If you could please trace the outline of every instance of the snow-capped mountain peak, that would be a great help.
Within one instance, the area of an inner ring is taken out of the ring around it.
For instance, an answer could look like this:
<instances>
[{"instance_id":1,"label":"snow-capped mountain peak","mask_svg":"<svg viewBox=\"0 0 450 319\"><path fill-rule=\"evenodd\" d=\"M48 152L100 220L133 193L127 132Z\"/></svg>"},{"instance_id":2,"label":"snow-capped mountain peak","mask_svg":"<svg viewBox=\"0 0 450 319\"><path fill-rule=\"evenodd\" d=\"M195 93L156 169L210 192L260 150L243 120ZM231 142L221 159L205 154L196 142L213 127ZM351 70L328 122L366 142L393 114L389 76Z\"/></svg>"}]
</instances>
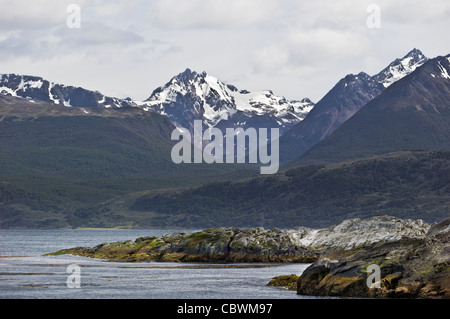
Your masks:
<instances>
[{"instance_id":1,"label":"snow-capped mountain peak","mask_svg":"<svg viewBox=\"0 0 450 319\"><path fill-rule=\"evenodd\" d=\"M411 73L417 68L424 64L428 59L419 49L414 49L402 58L394 60L392 63L378 74L373 77L386 88L395 82L407 75Z\"/></svg>"},{"instance_id":2,"label":"snow-capped mountain peak","mask_svg":"<svg viewBox=\"0 0 450 319\"><path fill-rule=\"evenodd\" d=\"M204 72L200 73L186 69L185 71L172 78L168 83L154 91L148 99L141 103L142 106L159 113L166 115L177 125L190 128L194 119L202 119L206 127L214 127L226 121L228 126L242 126L246 118L253 118L251 122L255 125L255 118L261 118L265 125L272 125L269 127L278 127L283 130L302 120L314 105L308 98L300 101L288 101L283 97L275 96L271 90L252 92L237 89L234 85L224 83L217 78Z\"/></svg>"}]
</instances>

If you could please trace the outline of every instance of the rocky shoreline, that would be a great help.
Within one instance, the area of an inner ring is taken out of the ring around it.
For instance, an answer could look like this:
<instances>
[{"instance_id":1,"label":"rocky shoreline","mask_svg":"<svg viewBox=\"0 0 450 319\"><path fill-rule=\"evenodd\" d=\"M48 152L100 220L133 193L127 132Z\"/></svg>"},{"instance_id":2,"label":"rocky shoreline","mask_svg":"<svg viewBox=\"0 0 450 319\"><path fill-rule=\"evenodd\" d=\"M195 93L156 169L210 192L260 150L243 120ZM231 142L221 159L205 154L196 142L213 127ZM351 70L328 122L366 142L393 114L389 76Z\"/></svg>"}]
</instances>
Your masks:
<instances>
[{"instance_id":1,"label":"rocky shoreline","mask_svg":"<svg viewBox=\"0 0 450 319\"><path fill-rule=\"evenodd\" d=\"M318 261L309 266L297 280L297 293L304 295L330 296L365 297L394 298L450 298L450 218L437 224L431 225L424 237L420 236L413 238L406 237L396 241L375 243L352 252L332 250L320 257ZM377 287L369 288L367 282L369 276L368 267L375 264L380 267L380 279Z\"/></svg>"},{"instance_id":2,"label":"rocky shoreline","mask_svg":"<svg viewBox=\"0 0 450 319\"><path fill-rule=\"evenodd\" d=\"M325 229L314 229L301 227L285 230L275 228L268 230L261 228L215 228L197 232L168 234L161 237L142 237L135 240L111 243L104 243L94 247L79 247L62 250L48 255L70 254L116 261L139 262L146 261L177 262L238 263L252 262L277 263L312 263L297 279L295 275L274 278L271 284L277 286L285 286L301 295L331 296L378 297L450 298L450 217L438 224L429 225L421 220L400 219L388 216L379 216L363 220L357 219L346 220L339 224ZM380 278L380 288L367 288L368 265L378 265L381 271Z\"/></svg>"}]
</instances>

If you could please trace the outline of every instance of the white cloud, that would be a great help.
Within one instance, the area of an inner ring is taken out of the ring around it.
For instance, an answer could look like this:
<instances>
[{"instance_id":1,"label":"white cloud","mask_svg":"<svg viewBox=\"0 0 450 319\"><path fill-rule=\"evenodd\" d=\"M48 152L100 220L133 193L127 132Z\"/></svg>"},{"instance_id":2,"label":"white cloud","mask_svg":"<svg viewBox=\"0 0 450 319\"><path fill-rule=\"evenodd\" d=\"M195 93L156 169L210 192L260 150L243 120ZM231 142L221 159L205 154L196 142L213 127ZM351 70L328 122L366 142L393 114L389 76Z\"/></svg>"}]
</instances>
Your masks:
<instances>
[{"instance_id":1,"label":"white cloud","mask_svg":"<svg viewBox=\"0 0 450 319\"><path fill-rule=\"evenodd\" d=\"M285 67L289 61L290 55L289 50L285 46L278 44L273 43L263 47L259 49L255 52L255 60L254 60L256 71L263 72L267 72L271 73L281 71L279 70Z\"/></svg>"},{"instance_id":2,"label":"white cloud","mask_svg":"<svg viewBox=\"0 0 450 319\"><path fill-rule=\"evenodd\" d=\"M73 0L36 0L32 1L26 0L0 0L0 31L23 30L33 30L58 26L65 24L68 14L66 10L69 4L73 3ZM87 1L85 0L77 0L76 3L82 5Z\"/></svg>"},{"instance_id":3,"label":"white cloud","mask_svg":"<svg viewBox=\"0 0 450 319\"><path fill-rule=\"evenodd\" d=\"M382 18L385 22L391 25L397 25L401 24L419 26L426 26L430 24L438 23L448 21L450 13L450 3L446 0L433 0L433 2L421 0L400 0L394 1L384 0L380 0L380 3Z\"/></svg>"},{"instance_id":4,"label":"white cloud","mask_svg":"<svg viewBox=\"0 0 450 319\"><path fill-rule=\"evenodd\" d=\"M273 17L277 10L276 1L268 0L211 0L207 1L201 0L155 0L151 8L151 15L155 26L164 28L173 29L208 28L233 28L249 26L261 23Z\"/></svg>"},{"instance_id":5,"label":"white cloud","mask_svg":"<svg viewBox=\"0 0 450 319\"><path fill-rule=\"evenodd\" d=\"M87 45L92 46L102 46L106 44L127 45L143 41L143 38L138 34L128 31L96 23L88 22L84 22L82 28L78 29L70 29L66 27L60 27L55 30L54 35L60 37L61 41L73 48L82 48Z\"/></svg>"},{"instance_id":6,"label":"white cloud","mask_svg":"<svg viewBox=\"0 0 450 319\"><path fill-rule=\"evenodd\" d=\"M365 55L370 45L365 22L366 13L365 6L360 4L344 8L338 5L343 2L331 2L323 0L311 2L300 2L287 13L281 30L276 30L277 39L271 44L255 51L253 63L256 73L268 73L289 76L295 74L305 76L310 79L315 74L326 72L335 69L335 65L344 65L351 58L357 58ZM270 34L269 39L275 39L275 34Z\"/></svg>"},{"instance_id":7,"label":"white cloud","mask_svg":"<svg viewBox=\"0 0 450 319\"><path fill-rule=\"evenodd\" d=\"M336 30L325 28L318 28L309 30L304 32L300 31L296 32L293 31L289 33L286 40L289 44L293 54L296 65L316 65L326 63L334 63L345 58L358 57L364 52L368 45L368 41L364 35L353 32Z\"/></svg>"}]
</instances>

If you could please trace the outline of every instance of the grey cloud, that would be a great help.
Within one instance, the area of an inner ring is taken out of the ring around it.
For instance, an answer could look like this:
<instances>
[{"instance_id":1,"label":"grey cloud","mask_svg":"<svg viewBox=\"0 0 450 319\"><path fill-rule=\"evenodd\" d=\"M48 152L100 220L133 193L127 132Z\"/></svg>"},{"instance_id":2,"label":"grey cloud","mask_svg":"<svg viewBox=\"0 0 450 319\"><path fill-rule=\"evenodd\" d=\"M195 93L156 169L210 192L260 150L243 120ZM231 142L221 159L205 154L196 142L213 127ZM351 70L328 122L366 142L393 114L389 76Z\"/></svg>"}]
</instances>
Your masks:
<instances>
[{"instance_id":1,"label":"grey cloud","mask_svg":"<svg viewBox=\"0 0 450 319\"><path fill-rule=\"evenodd\" d=\"M139 35L130 31L122 30L99 24L93 23L84 23L80 29L71 29L64 25L52 28L32 30L28 29L10 32L0 42L0 51L4 57L8 57L27 56L34 60L39 59L50 59L53 57L78 52L82 53L87 50L99 53L112 47L128 46L143 43L144 39Z\"/></svg>"},{"instance_id":2,"label":"grey cloud","mask_svg":"<svg viewBox=\"0 0 450 319\"><path fill-rule=\"evenodd\" d=\"M34 30L55 27L64 23L68 15L67 10L67 6L74 1L70 0L35 0L31 1L27 0L0 0L0 31ZM85 2L85 0L77 0L76 3L80 4Z\"/></svg>"},{"instance_id":3,"label":"grey cloud","mask_svg":"<svg viewBox=\"0 0 450 319\"><path fill-rule=\"evenodd\" d=\"M82 27L78 29L71 29L65 26L57 28L52 34L60 38L62 44L67 44L71 46L78 46L82 47L87 45L92 46L90 45L118 44L123 45L139 43L144 41L143 37L131 31L115 28L97 23L87 22L83 22Z\"/></svg>"}]
</instances>

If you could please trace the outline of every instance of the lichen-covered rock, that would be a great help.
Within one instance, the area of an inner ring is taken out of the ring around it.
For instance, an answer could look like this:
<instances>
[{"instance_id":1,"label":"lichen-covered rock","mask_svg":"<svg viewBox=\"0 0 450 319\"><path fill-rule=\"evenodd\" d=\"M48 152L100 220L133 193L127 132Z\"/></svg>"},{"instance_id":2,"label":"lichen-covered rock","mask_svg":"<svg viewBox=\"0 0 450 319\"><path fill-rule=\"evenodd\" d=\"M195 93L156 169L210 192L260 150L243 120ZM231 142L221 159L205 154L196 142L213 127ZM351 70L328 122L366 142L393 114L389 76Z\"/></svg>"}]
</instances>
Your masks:
<instances>
[{"instance_id":1,"label":"lichen-covered rock","mask_svg":"<svg viewBox=\"0 0 450 319\"><path fill-rule=\"evenodd\" d=\"M295 275L296 274L292 274L290 275L281 275L273 278L267 285L269 286L285 288L286 289L296 291L297 289L297 283L299 276Z\"/></svg>"},{"instance_id":2,"label":"lichen-covered rock","mask_svg":"<svg viewBox=\"0 0 450 319\"><path fill-rule=\"evenodd\" d=\"M363 249L357 249L352 251L330 250L317 261L308 267L299 278L297 285L297 293L306 295L335 296L425 298L450 298L450 218L431 226L424 237L417 233L412 237L402 237L395 241L373 243ZM367 281L369 274L367 270L371 264L379 265L381 271L379 288L374 287L370 288ZM328 256L333 256L334 260L330 260Z\"/></svg>"},{"instance_id":3,"label":"lichen-covered rock","mask_svg":"<svg viewBox=\"0 0 450 319\"><path fill-rule=\"evenodd\" d=\"M52 254L72 254L90 257L103 258L113 261L171 261L194 262L300 262L309 263L317 260L319 254L315 251L302 246L298 241L289 231L276 229L268 230L261 228L216 228L197 232L168 234L161 237L144 237L131 241L101 244L92 248L81 247L62 250Z\"/></svg>"}]
</instances>

